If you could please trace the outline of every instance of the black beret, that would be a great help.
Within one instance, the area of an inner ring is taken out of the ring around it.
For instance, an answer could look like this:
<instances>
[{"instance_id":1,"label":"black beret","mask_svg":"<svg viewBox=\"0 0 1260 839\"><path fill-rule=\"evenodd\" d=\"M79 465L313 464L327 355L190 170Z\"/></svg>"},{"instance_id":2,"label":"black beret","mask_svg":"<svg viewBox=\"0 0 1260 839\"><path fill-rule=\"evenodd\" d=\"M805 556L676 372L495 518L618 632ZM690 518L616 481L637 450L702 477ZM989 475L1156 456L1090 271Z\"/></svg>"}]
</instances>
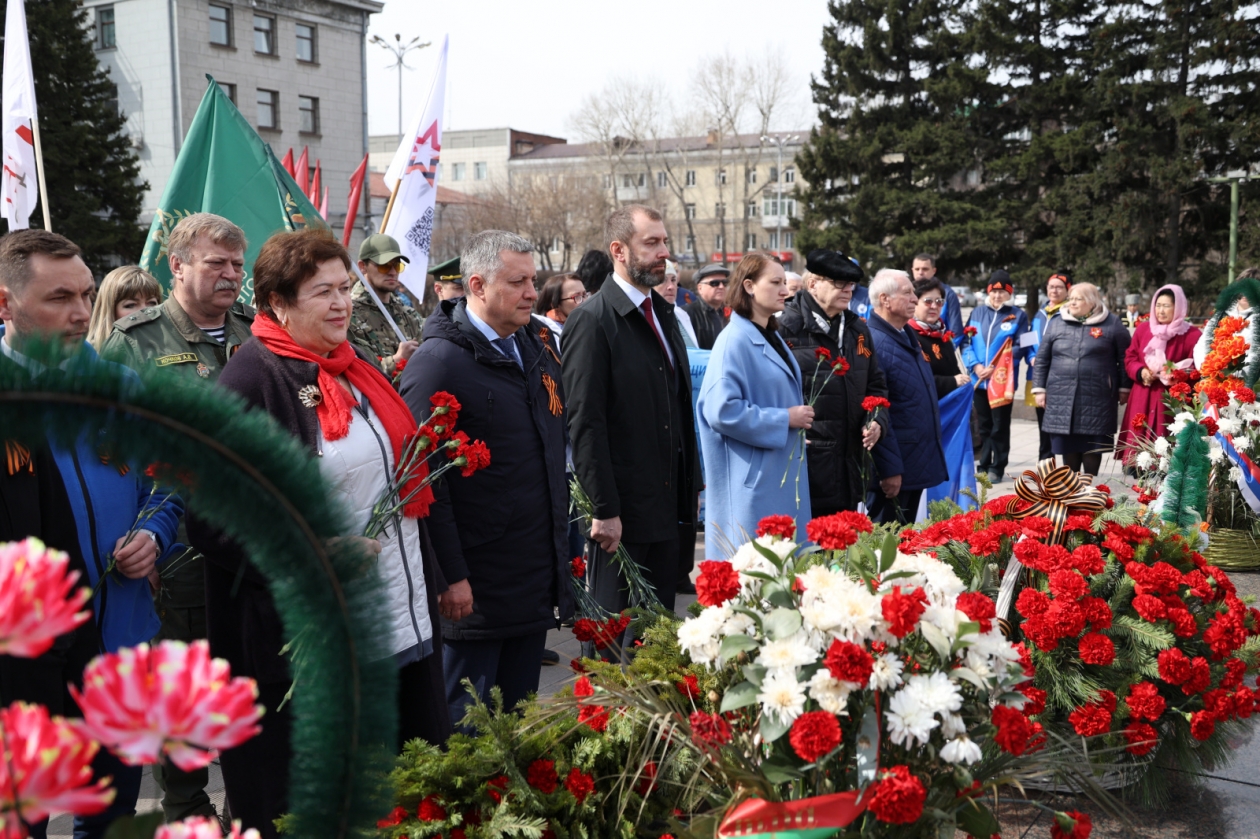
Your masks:
<instances>
[{"instance_id":1,"label":"black beret","mask_svg":"<svg viewBox=\"0 0 1260 839\"><path fill-rule=\"evenodd\" d=\"M866 278L861 268L841 252L823 249L815 249L806 256L806 270L811 273L836 282L851 282L860 283Z\"/></svg>"}]
</instances>

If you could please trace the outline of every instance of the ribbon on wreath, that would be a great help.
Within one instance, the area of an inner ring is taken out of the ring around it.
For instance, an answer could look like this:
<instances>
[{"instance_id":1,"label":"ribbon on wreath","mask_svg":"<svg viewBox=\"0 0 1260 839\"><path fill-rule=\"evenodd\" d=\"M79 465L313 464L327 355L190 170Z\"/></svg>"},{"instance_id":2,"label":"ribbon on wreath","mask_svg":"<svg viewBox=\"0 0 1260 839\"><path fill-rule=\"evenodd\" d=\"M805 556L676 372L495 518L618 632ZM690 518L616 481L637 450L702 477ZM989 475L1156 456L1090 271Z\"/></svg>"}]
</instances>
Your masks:
<instances>
[{"instance_id":1,"label":"ribbon on wreath","mask_svg":"<svg viewBox=\"0 0 1260 839\"><path fill-rule=\"evenodd\" d=\"M851 791L784 802L771 802L757 798L747 799L735 807L727 814L718 827L717 836L721 839L826 839L856 820L866 810L866 803L859 801L862 791Z\"/></svg>"},{"instance_id":2,"label":"ribbon on wreath","mask_svg":"<svg viewBox=\"0 0 1260 839\"><path fill-rule=\"evenodd\" d=\"M1068 517L1076 513L1094 514L1106 508L1106 495L1092 487L1092 477L1079 473L1067 466L1056 467L1052 458L1039 463L1036 470L1025 470L1015 482L1015 498L1009 499L1003 512L1016 520L1040 515L1050 520L1052 527L1049 537L1049 545L1060 544ZM1012 629L1008 617L1022 576L1023 564L1012 555L1003 578L996 604L996 617L1004 636L1010 639ZM1019 500L1030 504L1025 510L1016 508Z\"/></svg>"}]
</instances>

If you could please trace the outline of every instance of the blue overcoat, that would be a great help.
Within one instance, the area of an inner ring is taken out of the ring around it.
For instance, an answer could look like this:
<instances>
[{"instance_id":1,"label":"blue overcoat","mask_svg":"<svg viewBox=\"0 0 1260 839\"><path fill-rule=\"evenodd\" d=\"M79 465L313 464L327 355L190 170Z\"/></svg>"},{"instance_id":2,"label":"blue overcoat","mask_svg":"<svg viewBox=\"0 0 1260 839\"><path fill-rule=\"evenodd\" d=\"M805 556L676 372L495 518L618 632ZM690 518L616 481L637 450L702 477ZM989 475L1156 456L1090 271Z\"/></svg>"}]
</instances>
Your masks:
<instances>
[{"instance_id":1,"label":"blue overcoat","mask_svg":"<svg viewBox=\"0 0 1260 839\"><path fill-rule=\"evenodd\" d=\"M810 518L809 480L799 430L789 429L788 408L804 403L801 372L789 349L786 363L752 322L733 312L728 326L717 337L700 389L697 415L706 479L706 557L722 560L756 531L758 521L767 515L792 515L797 519L798 541L805 541L805 526Z\"/></svg>"}]
</instances>

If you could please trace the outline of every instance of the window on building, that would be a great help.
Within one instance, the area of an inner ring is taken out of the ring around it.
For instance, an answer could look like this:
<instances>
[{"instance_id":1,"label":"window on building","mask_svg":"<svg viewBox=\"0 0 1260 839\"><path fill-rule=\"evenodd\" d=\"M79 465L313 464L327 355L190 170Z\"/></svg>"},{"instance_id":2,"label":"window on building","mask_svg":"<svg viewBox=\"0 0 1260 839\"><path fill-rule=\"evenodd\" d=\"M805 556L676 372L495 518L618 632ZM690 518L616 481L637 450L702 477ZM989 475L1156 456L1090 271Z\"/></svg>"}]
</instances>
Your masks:
<instances>
[{"instance_id":1,"label":"window on building","mask_svg":"<svg viewBox=\"0 0 1260 839\"><path fill-rule=\"evenodd\" d=\"M221 91L225 94L234 105L237 104L236 93L236 85L231 83L217 82Z\"/></svg>"},{"instance_id":2,"label":"window on building","mask_svg":"<svg viewBox=\"0 0 1260 839\"><path fill-rule=\"evenodd\" d=\"M750 218L754 218L758 216L759 207L757 201L749 201L746 205L746 217Z\"/></svg>"},{"instance_id":3,"label":"window on building","mask_svg":"<svg viewBox=\"0 0 1260 839\"><path fill-rule=\"evenodd\" d=\"M721 233L715 236L715 250L720 253L724 253L725 250L724 237Z\"/></svg>"},{"instance_id":4,"label":"window on building","mask_svg":"<svg viewBox=\"0 0 1260 839\"><path fill-rule=\"evenodd\" d=\"M668 185L668 177L666 171L658 171L657 176L657 188L666 188Z\"/></svg>"},{"instance_id":5,"label":"window on building","mask_svg":"<svg viewBox=\"0 0 1260 839\"><path fill-rule=\"evenodd\" d=\"M111 114L117 115L119 112L119 103L118 86L110 81L108 90L109 92L109 97L106 102L106 106Z\"/></svg>"},{"instance_id":6,"label":"window on building","mask_svg":"<svg viewBox=\"0 0 1260 839\"><path fill-rule=\"evenodd\" d=\"M257 128L279 129L278 118L279 95L277 91L257 89Z\"/></svg>"},{"instance_id":7,"label":"window on building","mask_svg":"<svg viewBox=\"0 0 1260 839\"><path fill-rule=\"evenodd\" d=\"M778 168L775 166L771 166L769 169L769 183L777 182L778 178Z\"/></svg>"},{"instance_id":8,"label":"window on building","mask_svg":"<svg viewBox=\"0 0 1260 839\"><path fill-rule=\"evenodd\" d=\"M695 236L689 233L685 238L684 250L687 252L695 252Z\"/></svg>"},{"instance_id":9,"label":"window on building","mask_svg":"<svg viewBox=\"0 0 1260 839\"><path fill-rule=\"evenodd\" d=\"M786 231L784 234L784 249L794 249L794 232Z\"/></svg>"},{"instance_id":10,"label":"window on building","mask_svg":"<svg viewBox=\"0 0 1260 839\"><path fill-rule=\"evenodd\" d=\"M634 185L633 182L633 176L627 173L623 175L623 188L630 188Z\"/></svg>"},{"instance_id":11,"label":"window on building","mask_svg":"<svg viewBox=\"0 0 1260 839\"><path fill-rule=\"evenodd\" d=\"M724 204L719 202L715 204L715 210L714 214L716 218L723 218L725 215L725 209Z\"/></svg>"},{"instance_id":12,"label":"window on building","mask_svg":"<svg viewBox=\"0 0 1260 839\"><path fill-rule=\"evenodd\" d=\"M767 216L795 216L796 212L796 200L793 198L784 198L781 205L776 196L771 198L766 198L763 203L763 214Z\"/></svg>"},{"instance_id":13,"label":"window on building","mask_svg":"<svg viewBox=\"0 0 1260 839\"><path fill-rule=\"evenodd\" d=\"M755 167L750 167L746 169L746 182L749 184L757 184L757 171Z\"/></svg>"},{"instance_id":14,"label":"window on building","mask_svg":"<svg viewBox=\"0 0 1260 839\"><path fill-rule=\"evenodd\" d=\"M793 167L785 167L784 172L784 183L795 183L795 172Z\"/></svg>"},{"instance_id":15,"label":"window on building","mask_svg":"<svg viewBox=\"0 0 1260 839\"><path fill-rule=\"evenodd\" d=\"M95 7L96 50L111 49L116 47L115 30L115 14L113 4Z\"/></svg>"},{"instance_id":16,"label":"window on building","mask_svg":"<svg viewBox=\"0 0 1260 839\"><path fill-rule=\"evenodd\" d=\"M488 166L486 162L474 162L474 180L483 181L487 179L488 171Z\"/></svg>"},{"instance_id":17,"label":"window on building","mask_svg":"<svg viewBox=\"0 0 1260 839\"><path fill-rule=\"evenodd\" d=\"M684 205L685 217L687 219L696 219L696 205L693 203L688 203Z\"/></svg>"},{"instance_id":18,"label":"window on building","mask_svg":"<svg viewBox=\"0 0 1260 839\"><path fill-rule=\"evenodd\" d=\"M296 44L297 60L312 63L317 60L316 39L316 27L313 25L298 23L296 27Z\"/></svg>"},{"instance_id":19,"label":"window on building","mask_svg":"<svg viewBox=\"0 0 1260 839\"><path fill-rule=\"evenodd\" d=\"M778 231L770 231L767 236L767 248L771 250L777 250L779 247L779 242Z\"/></svg>"},{"instance_id":20,"label":"window on building","mask_svg":"<svg viewBox=\"0 0 1260 839\"><path fill-rule=\"evenodd\" d=\"M749 251L757 249L757 235L753 233L748 233L746 236L745 249Z\"/></svg>"},{"instance_id":21,"label":"window on building","mask_svg":"<svg viewBox=\"0 0 1260 839\"><path fill-rule=\"evenodd\" d=\"M465 180L465 174L466 164L461 162L452 164L452 181L461 181Z\"/></svg>"},{"instance_id":22,"label":"window on building","mask_svg":"<svg viewBox=\"0 0 1260 839\"><path fill-rule=\"evenodd\" d=\"M727 174L725 168L718 170L716 174L716 181L718 185L727 185Z\"/></svg>"},{"instance_id":23,"label":"window on building","mask_svg":"<svg viewBox=\"0 0 1260 839\"><path fill-rule=\"evenodd\" d=\"M312 134L319 133L320 129L319 98L304 96L299 96L300 129L301 133L308 133Z\"/></svg>"},{"instance_id":24,"label":"window on building","mask_svg":"<svg viewBox=\"0 0 1260 839\"><path fill-rule=\"evenodd\" d=\"M696 170L686 170L685 175L685 186L696 186Z\"/></svg>"},{"instance_id":25,"label":"window on building","mask_svg":"<svg viewBox=\"0 0 1260 839\"><path fill-rule=\"evenodd\" d=\"M210 43L215 45L232 46L232 13L230 7L211 4L209 8L210 24Z\"/></svg>"},{"instance_id":26,"label":"window on building","mask_svg":"<svg viewBox=\"0 0 1260 839\"><path fill-rule=\"evenodd\" d=\"M275 42L275 18L265 15L255 14L253 18L254 34L254 49L257 54L276 55Z\"/></svg>"}]
</instances>

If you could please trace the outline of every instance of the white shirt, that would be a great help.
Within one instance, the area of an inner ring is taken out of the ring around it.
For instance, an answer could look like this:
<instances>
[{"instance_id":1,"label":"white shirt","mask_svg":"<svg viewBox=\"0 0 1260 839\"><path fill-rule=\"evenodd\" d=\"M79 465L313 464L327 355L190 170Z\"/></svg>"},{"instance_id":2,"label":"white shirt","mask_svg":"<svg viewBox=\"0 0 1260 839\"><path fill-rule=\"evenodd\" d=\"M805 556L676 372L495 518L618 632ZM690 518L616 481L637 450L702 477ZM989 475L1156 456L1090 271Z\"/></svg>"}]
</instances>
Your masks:
<instances>
[{"instance_id":1,"label":"white shirt","mask_svg":"<svg viewBox=\"0 0 1260 839\"><path fill-rule=\"evenodd\" d=\"M612 278L626 295L635 307L641 310L642 302L649 297L615 273ZM653 316L650 323L664 346L671 366L676 366L672 349L668 339L664 334L658 318L653 307Z\"/></svg>"},{"instance_id":2,"label":"white shirt","mask_svg":"<svg viewBox=\"0 0 1260 839\"><path fill-rule=\"evenodd\" d=\"M674 313L685 338L690 340L689 346L695 348L699 348L698 339L694 331L694 327L691 321L690 314L681 306L675 304Z\"/></svg>"}]
</instances>

